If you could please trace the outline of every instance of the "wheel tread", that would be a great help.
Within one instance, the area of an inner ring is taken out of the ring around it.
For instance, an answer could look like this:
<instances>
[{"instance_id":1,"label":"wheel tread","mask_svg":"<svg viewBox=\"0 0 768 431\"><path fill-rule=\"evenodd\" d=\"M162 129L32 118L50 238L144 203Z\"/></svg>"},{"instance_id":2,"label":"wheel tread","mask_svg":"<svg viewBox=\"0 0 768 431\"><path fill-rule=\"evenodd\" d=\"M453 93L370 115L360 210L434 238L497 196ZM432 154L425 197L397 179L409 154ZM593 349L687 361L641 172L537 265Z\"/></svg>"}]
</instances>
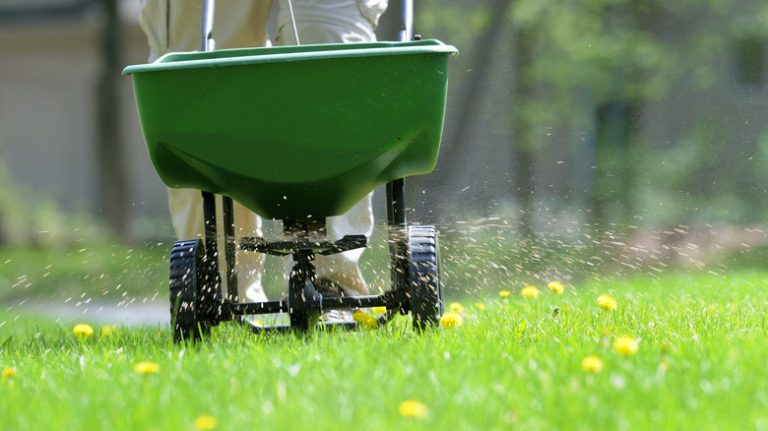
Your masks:
<instances>
[{"instance_id":1,"label":"wheel tread","mask_svg":"<svg viewBox=\"0 0 768 431\"><path fill-rule=\"evenodd\" d=\"M413 324L415 329L422 329L428 326L435 326L439 321L442 311L442 289L440 284L438 254L439 250L436 227L429 225L408 226L409 274L409 288L410 306L413 317Z\"/></svg>"}]
</instances>

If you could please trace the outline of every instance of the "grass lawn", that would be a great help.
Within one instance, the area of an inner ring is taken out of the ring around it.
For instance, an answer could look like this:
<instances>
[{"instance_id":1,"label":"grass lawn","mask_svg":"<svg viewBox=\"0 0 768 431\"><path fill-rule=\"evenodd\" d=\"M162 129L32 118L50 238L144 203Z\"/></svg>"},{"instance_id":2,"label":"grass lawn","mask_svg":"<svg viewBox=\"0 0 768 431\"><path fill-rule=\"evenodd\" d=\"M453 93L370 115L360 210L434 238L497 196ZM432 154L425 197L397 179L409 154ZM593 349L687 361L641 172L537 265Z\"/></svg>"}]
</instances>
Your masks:
<instances>
[{"instance_id":1,"label":"grass lawn","mask_svg":"<svg viewBox=\"0 0 768 431\"><path fill-rule=\"evenodd\" d=\"M403 429L529 429L768 430L768 319L768 272L740 271L723 275L688 273L582 282L558 296L544 289L537 299L524 299L516 289L508 299L488 294L463 299L463 326L415 335L404 317L380 329L346 333L321 333L307 339L288 335L254 336L230 325L216 330L210 343L196 347L172 345L168 328L116 328L111 335L101 335L97 325L93 336L79 341L72 335L72 327L0 314L0 369L13 369L13 377L0 378L0 423L5 430L46 429L194 430L196 417L212 415L220 429L345 429L366 430ZM612 346L620 335L638 340L638 353L622 357ZM427 411L412 411L420 417L401 416L398 408L404 400L418 400ZM595 299L604 293L614 296L619 306L613 313L599 308ZM582 360L591 354L602 360L601 372L582 370ZM158 372L139 375L133 367L142 360L159 364Z\"/></svg>"}]
</instances>

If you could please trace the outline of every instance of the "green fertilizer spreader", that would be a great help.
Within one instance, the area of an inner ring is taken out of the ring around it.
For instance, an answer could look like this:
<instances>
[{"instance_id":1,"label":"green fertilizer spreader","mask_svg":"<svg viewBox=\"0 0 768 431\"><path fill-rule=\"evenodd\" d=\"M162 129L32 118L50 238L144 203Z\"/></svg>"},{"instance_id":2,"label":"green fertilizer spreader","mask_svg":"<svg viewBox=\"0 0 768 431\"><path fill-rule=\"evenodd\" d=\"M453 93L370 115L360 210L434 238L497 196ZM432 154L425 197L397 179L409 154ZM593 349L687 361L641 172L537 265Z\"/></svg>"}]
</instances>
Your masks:
<instances>
[{"instance_id":1,"label":"green fertilizer spreader","mask_svg":"<svg viewBox=\"0 0 768 431\"><path fill-rule=\"evenodd\" d=\"M211 25L203 14L203 52L170 53L149 64L129 66L123 71L133 79L139 114L149 156L162 181L169 187L200 189L203 195L205 238L176 241L171 252L170 294L172 324L176 340L199 340L221 321L238 320L258 332L274 329L308 331L318 326L319 317L328 310L386 307L388 311L377 320L384 325L396 312L411 313L416 329L438 323L442 310L442 292L439 278L437 233L434 226L409 225L405 218L404 177L431 172L435 168L445 112L448 58L457 50L434 39L398 42L310 45L210 50ZM317 290L313 260L315 254L329 255L367 246L366 235L325 238L325 217L340 215L381 184L386 184L392 279L392 289L380 295L352 296L324 296ZM237 300L235 249L294 257L286 300L244 303ZM233 199L265 218L282 220L289 241L271 241L250 237L236 241L234 233ZM288 313L289 325L261 326L241 317L267 313ZM224 230L224 269L219 269L217 231ZM221 220L217 220L215 194L222 194ZM323 322L355 328L355 321ZM212 14L212 5L204 4L204 11Z\"/></svg>"}]
</instances>

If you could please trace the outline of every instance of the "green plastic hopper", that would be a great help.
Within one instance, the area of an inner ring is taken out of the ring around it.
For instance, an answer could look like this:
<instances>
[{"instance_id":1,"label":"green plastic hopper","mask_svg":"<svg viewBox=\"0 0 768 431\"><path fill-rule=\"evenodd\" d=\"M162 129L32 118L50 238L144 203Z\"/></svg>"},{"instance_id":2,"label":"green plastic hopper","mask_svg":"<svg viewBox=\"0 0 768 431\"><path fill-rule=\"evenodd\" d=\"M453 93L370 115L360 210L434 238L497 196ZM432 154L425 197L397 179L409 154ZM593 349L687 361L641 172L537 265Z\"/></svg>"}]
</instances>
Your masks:
<instances>
[{"instance_id":1,"label":"green plastic hopper","mask_svg":"<svg viewBox=\"0 0 768 431\"><path fill-rule=\"evenodd\" d=\"M436 162L445 111L448 57L457 52L455 48L435 40L255 48L168 54L151 64L128 66L123 72L133 77L138 109L149 155L161 179L170 187L193 188L229 196L267 218L323 217L341 214L377 186L395 179L432 172Z\"/></svg>"}]
</instances>

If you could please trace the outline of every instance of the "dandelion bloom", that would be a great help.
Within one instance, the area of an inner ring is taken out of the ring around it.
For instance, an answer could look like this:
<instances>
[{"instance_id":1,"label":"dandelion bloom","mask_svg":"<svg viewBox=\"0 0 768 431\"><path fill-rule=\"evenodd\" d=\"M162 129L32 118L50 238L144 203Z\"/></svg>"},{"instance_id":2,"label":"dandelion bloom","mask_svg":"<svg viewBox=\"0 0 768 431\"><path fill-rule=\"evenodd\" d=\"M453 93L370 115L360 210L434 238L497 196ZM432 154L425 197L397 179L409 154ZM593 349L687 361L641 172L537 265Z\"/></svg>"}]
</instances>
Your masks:
<instances>
[{"instance_id":1,"label":"dandelion bloom","mask_svg":"<svg viewBox=\"0 0 768 431\"><path fill-rule=\"evenodd\" d=\"M155 374L159 372L160 368L159 364L151 361L143 361L136 363L133 367L133 369L137 374L142 375Z\"/></svg>"},{"instance_id":2,"label":"dandelion bloom","mask_svg":"<svg viewBox=\"0 0 768 431\"><path fill-rule=\"evenodd\" d=\"M421 402L417 400L406 400L399 404L398 409L399 414L404 417L419 418L423 418L427 416L428 412L428 408Z\"/></svg>"},{"instance_id":3,"label":"dandelion bloom","mask_svg":"<svg viewBox=\"0 0 768 431\"><path fill-rule=\"evenodd\" d=\"M502 298L508 298L511 294L509 290L502 290L500 291L499 292L499 296Z\"/></svg>"},{"instance_id":4,"label":"dandelion bloom","mask_svg":"<svg viewBox=\"0 0 768 431\"><path fill-rule=\"evenodd\" d=\"M476 302L474 305L478 310L483 311L487 308L486 307L485 303L481 302Z\"/></svg>"},{"instance_id":5,"label":"dandelion bloom","mask_svg":"<svg viewBox=\"0 0 768 431\"><path fill-rule=\"evenodd\" d=\"M5 368L3 368L1 374L4 379L12 378L16 375L16 371L15 368L9 367Z\"/></svg>"},{"instance_id":6,"label":"dandelion bloom","mask_svg":"<svg viewBox=\"0 0 768 431\"><path fill-rule=\"evenodd\" d=\"M449 312L454 313L460 314L464 312L464 308L461 303L457 302L451 302L449 306Z\"/></svg>"},{"instance_id":7,"label":"dandelion bloom","mask_svg":"<svg viewBox=\"0 0 768 431\"><path fill-rule=\"evenodd\" d=\"M604 365L603 361L599 357L592 355L582 358L581 364L581 368L585 371L591 373L599 373L603 369Z\"/></svg>"},{"instance_id":8,"label":"dandelion bloom","mask_svg":"<svg viewBox=\"0 0 768 431\"><path fill-rule=\"evenodd\" d=\"M367 313L361 310L356 310L353 314L353 320L363 327L370 328L374 328L378 326L378 321L373 317Z\"/></svg>"},{"instance_id":9,"label":"dandelion bloom","mask_svg":"<svg viewBox=\"0 0 768 431\"><path fill-rule=\"evenodd\" d=\"M671 347L671 343L668 341L663 341L660 347L662 353L666 353L670 351Z\"/></svg>"},{"instance_id":10,"label":"dandelion bloom","mask_svg":"<svg viewBox=\"0 0 768 431\"><path fill-rule=\"evenodd\" d=\"M72 331L75 337L84 339L89 337L93 335L94 331L92 326L88 324L78 324L74 326Z\"/></svg>"},{"instance_id":11,"label":"dandelion bloom","mask_svg":"<svg viewBox=\"0 0 768 431\"><path fill-rule=\"evenodd\" d=\"M540 293L539 289L534 286L530 285L526 285L521 291L520 294L525 298L530 299L534 299L539 297Z\"/></svg>"},{"instance_id":12,"label":"dandelion bloom","mask_svg":"<svg viewBox=\"0 0 768 431\"><path fill-rule=\"evenodd\" d=\"M205 415L197 417L193 424L195 430L202 431L207 431L214 430L217 426L217 422L216 417Z\"/></svg>"},{"instance_id":13,"label":"dandelion bloom","mask_svg":"<svg viewBox=\"0 0 768 431\"><path fill-rule=\"evenodd\" d=\"M617 300L611 296L603 294L605 295L600 295L597 299L597 303L599 307L605 310L611 311L615 311L617 308Z\"/></svg>"},{"instance_id":14,"label":"dandelion bloom","mask_svg":"<svg viewBox=\"0 0 768 431\"><path fill-rule=\"evenodd\" d=\"M115 329L113 325L102 325L100 329L100 334L102 337L106 337L114 335L113 334Z\"/></svg>"},{"instance_id":15,"label":"dandelion bloom","mask_svg":"<svg viewBox=\"0 0 768 431\"><path fill-rule=\"evenodd\" d=\"M440 325L442 328L449 329L457 327L463 325L463 318L460 314L453 312L448 312L443 315L440 320Z\"/></svg>"},{"instance_id":16,"label":"dandelion bloom","mask_svg":"<svg viewBox=\"0 0 768 431\"><path fill-rule=\"evenodd\" d=\"M613 346L615 351L619 354L623 356L630 356L635 354L638 350L638 344L637 339L632 337L626 336L622 336L617 338L614 342Z\"/></svg>"},{"instance_id":17,"label":"dandelion bloom","mask_svg":"<svg viewBox=\"0 0 768 431\"><path fill-rule=\"evenodd\" d=\"M559 295L563 294L564 290L564 286L561 282L557 281L551 281L547 286L549 290L558 295Z\"/></svg>"},{"instance_id":18,"label":"dandelion bloom","mask_svg":"<svg viewBox=\"0 0 768 431\"><path fill-rule=\"evenodd\" d=\"M385 306L377 306L379 307L374 307L372 308L372 312L376 314L382 314L386 313L387 309Z\"/></svg>"}]
</instances>

